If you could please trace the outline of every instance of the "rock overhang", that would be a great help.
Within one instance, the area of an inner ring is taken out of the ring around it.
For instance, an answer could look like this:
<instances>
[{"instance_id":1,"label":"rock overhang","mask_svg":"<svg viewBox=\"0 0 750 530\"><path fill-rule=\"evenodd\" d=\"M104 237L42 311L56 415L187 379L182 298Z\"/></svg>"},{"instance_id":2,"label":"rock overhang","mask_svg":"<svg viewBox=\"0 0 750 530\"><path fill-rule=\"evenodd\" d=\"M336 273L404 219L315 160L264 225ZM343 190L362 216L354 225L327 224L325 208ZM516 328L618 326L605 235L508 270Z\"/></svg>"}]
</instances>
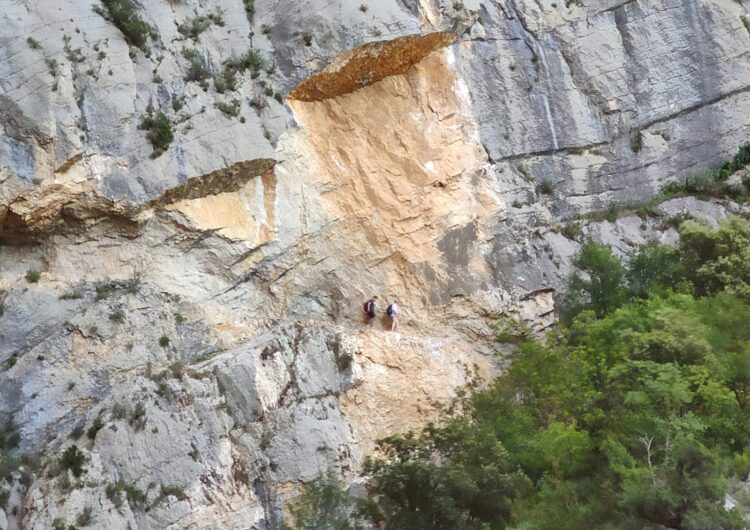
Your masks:
<instances>
[{"instance_id":1,"label":"rock overhang","mask_svg":"<svg viewBox=\"0 0 750 530\"><path fill-rule=\"evenodd\" d=\"M313 102L337 97L354 91L377 82L389 76L402 74L436 50L451 45L456 39L456 34L449 32L435 32L423 35L412 35L385 41L372 42L350 50L344 53L323 69L298 84L288 95L288 99L305 102Z\"/></svg>"}]
</instances>

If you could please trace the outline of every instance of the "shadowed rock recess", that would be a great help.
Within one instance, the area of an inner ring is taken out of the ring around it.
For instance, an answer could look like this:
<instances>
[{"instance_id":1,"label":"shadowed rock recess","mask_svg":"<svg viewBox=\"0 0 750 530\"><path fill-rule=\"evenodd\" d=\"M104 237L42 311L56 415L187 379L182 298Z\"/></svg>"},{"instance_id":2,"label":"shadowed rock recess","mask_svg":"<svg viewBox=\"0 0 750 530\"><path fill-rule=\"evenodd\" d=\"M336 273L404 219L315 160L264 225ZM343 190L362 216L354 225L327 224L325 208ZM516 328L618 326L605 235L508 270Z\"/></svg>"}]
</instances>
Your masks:
<instances>
[{"instance_id":1,"label":"shadowed rock recess","mask_svg":"<svg viewBox=\"0 0 750 530\"><path fill-rule=\"evenodd\" d=\"M732 0L431 1L257 1L250 13L242 0L133 3L137 16L151 28L139 39L118 30L116 16L92 12L90 0L63 0L55 4L6 2L0 20L0 420L12 418L21 435L17 451L38 459L1 476L0 529L49 529L57 519L70 526L87 513L91 529L271 528L284 520L285 505L304 483L331 469L350 483L361 482L362 463L380 437L419 429L440 416L460 388L499 372L506 361L495 353L492 324L498 317L520 319L538 331L554 324L554 300L584 237L607 242L622 256L639 243L676 241L669 217L689 214L715 222L744 208L728 202L673 198L648 220L625 214L609 220L583 220L590 213L651 198L668 182L678 181L732 156L750 136L750 5ZM390 333L386 316L368 328L361 320L362 302L375 293L402 306L401 333ZM81 477L60 466L60 455L74 444L84 457Z\"/></svg>"}]
</instances>

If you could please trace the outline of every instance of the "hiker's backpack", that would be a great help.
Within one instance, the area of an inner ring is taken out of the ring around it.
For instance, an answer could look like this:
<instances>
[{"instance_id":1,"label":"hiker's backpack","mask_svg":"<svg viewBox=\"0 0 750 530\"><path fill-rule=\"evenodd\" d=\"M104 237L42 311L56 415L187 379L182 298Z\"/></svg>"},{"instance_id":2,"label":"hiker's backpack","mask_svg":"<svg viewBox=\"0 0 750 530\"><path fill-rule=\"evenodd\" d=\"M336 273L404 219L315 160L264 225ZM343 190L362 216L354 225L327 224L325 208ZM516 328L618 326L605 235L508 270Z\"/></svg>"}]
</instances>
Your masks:
<instances>
[{"instance_id":1,"label":"hiker's backpack","mask_svg":"<svg viewBox=\"0 0 750 530\"><path fill-rule=\"evenodd\" d=\"M393 311L392 304L391 304L387 307L386 312L388 316L392 316L393 315Z\"/></svg>"},{"instance_id":2,"label":"hiker's backpack","mask_svg":"<svg viewBox=\"0 0 750 530\"><path fill-rule=\"evenodd\" d=\"M370 301L370 299L363 304L363 311L366 313L370 312L369 311Z\"/></svg>"}]
</instances>

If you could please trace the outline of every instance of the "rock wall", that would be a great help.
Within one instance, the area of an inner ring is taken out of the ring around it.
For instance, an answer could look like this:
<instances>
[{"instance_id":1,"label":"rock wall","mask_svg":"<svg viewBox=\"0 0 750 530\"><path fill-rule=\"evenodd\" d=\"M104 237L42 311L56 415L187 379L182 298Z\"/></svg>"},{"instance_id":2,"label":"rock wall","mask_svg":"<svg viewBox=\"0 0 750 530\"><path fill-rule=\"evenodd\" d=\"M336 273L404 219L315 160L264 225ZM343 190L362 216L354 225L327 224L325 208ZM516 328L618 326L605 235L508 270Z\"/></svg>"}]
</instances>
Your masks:
<instances>
[{"instance_id":1,"label":"rock wall","mask_svg":"<svg viewBox=\"0 0 750 530\"><path fill-rule=\"evenodd\" d=\"M94 528L268 528L282 518L283 502L303 482L332 467L352 482L378 437L413 430L439 417L460 387L502 369L502 359L493 356L491 320L500 315L523 319L542 329L554 322L553 299L579 245L561 233L560 225L584 213L651 196L663 185L727 157L750 135L749 5L731 0L486 1L258 2L251 17L241 0L138 3L136 12L153 28L146 51L127 44L119 30L82 0L67 0L54 7L6 1L0 27L0 380L0 417L13 416L22 429L21 450L41 456L41 465L28 486L13 479L9 503L0 513L2 528L48 528L57 517L70 524L89 507ZM612 243L621 253L645 241L675 239L669 226L632 217L584 225L583 235ZM404 311L401 334L390 334L386 318L369 328L360 319L362 301L376 292L384 302L398 299ZM175 140L157 157L140 124L158 111L168 117ZM684 201L662 205L664 218L686 211L715 220L738 206ZM80 480L59 469L59 453L73 443L84 451L87 471ZM228 83L226 61L239 61L251 49L263 57ZM102 427L91 439L85 433L98 417Z\"/></svg>"}]
</instances>

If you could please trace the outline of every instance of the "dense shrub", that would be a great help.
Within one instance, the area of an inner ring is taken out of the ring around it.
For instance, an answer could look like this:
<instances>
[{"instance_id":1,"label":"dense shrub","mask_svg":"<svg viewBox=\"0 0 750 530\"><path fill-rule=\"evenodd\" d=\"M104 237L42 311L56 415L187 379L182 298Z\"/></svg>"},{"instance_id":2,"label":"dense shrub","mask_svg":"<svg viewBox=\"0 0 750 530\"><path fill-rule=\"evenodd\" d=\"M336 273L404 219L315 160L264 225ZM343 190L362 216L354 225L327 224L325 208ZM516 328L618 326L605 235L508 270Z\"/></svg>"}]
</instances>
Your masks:
<instances>
[{"instance_id":1,"label":"dense shrub","mask_svg":"<svg viewBox=\"0 0 750 530\"><path fill-rule=\"evenodd\" d=\"M160 112L157 115L147 114L143 119L140 125L140 128L148 131L146 136L152 145L153 149L151 157L155 158L159 156L166 150L173 140L174 136L169 119L164 113Z\"/></svg>"},{"instance_id":2,"label":"dense shrub","mask_svg":"<svg viewBox=\"0 0 750 530\"><path fill-rule=\"evenodd\" d=\"M148 36L152 33L152 28L139 17L135 6L131 0L101 0L105 10L98 6L94 6L94 11L111 21L121 32L128 44L138 47L144 51L148 51Z\"/></svg>"},{"instance_id":3,"label":"dense shrub","mask_svg":"<svg viewBox=\"0 0 750 530\"><path fill-rule=\"evenodd\" d=\"M68 447L61 455L59 463L62 469L71 471L75 477L80 477L86 470L82 467L85 461L85 457L82 451L75 444Z\"/></svg>"}]
</instances>

